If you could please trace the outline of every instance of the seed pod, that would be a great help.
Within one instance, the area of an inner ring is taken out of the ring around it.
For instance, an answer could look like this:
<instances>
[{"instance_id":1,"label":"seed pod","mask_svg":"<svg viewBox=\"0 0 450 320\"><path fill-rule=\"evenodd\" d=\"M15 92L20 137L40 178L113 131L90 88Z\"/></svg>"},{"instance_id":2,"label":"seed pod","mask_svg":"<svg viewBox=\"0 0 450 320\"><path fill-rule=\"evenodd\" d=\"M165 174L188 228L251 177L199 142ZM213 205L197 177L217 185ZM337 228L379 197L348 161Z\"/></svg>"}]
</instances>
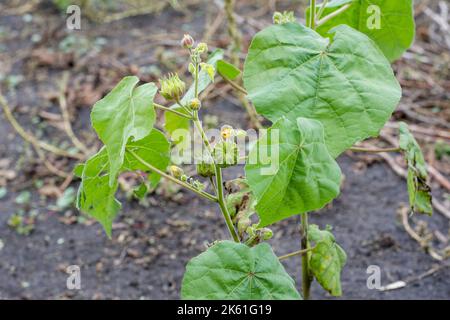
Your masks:
<instances>
[{"instance_id":1,"label":"seed pod","mask_svg":"<svg viewBox=\"0 0 450 320\"><path fill-rule=\"evenodd\" d=\"M221 167L224 168L236 165L238 162L238 157L239 151L236 143L232 141L222 141L217 143L213 151L213 156L216 164Z\"/></svg>"},{"instance_id":2,"label":"seed pod","mask_svg":"<svg viewBox=\"0 0 450 320\"><path fill-rule=\"evenodd\" d=\"M179 78L177 74L169 74L167 78L160 79L160 87L161 85L160 94L167 100L179 100L184 93L185 89L185 83Z\"/></svg>"},{"instance_id":3,"label":"seed pod","mask_svg":"<svg viewBox=\"0 0 450 320\"><path fill-rule=\"evenodd\" d=\"M215 176L215 169L213 164L211 163L202 162L202 163L197 164L196 168L199 175L203 177L211 177Z\"/></svg>"},{"instance_id":4,"label":"seed pod","mask_svg":"<svg viewBox=\"0 0 450 320\"><path fill-rule=\"evenodd\" d=\"M184 34L184 36L182 40L181 39L181 44L184 48L188 49L192 48L195 42L193 38L188 34Z\"/></svg>"},{"instance_id":5,"label":"seed pod","mask_svg":"<svg viewBox=\"0 0 450 320\"><path fill-rule=\"evenodd\" d=\"M267 228L263 228L260 230L261 234L263 240L268 240L272 238L273 236L273 231L271 229Z\"/></svg>"},{"instance_id":6,"label":"seed pod","mask_svg":"<svg viewBox=\"0 0 450 320\"><path fill-rule=\"evenodd\" d=\"M189 105L188 105L190 109L196 111L200 109L201 107L201 101L199 99L196 98L192 99L189 103Z\"/></svg>"},{"instance_id":7,"label":"seed pod","mask_svg":"<svg viewBox=\"0 0 450 320\"><path fill-rule=\"evenodd\" d=\"M196 50L196 52L200 54L204 53L208 51L208 47L207 44L202 42L203 43L199 43L195 50Z\"/></svg>"}]
</instances>

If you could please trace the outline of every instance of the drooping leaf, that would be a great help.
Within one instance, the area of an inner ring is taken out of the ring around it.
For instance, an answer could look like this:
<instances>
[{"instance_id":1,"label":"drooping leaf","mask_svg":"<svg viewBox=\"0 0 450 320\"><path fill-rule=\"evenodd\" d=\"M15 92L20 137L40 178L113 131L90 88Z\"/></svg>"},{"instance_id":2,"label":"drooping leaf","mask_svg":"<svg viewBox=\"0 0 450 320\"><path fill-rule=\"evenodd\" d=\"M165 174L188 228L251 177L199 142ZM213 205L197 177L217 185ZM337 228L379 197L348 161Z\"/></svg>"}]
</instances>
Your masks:
<instances>
[{"instance_id":1,"label":"drooping leaf","mask_svg":"<svg viewBox=\"0 0 450 320\"><path fill-rule=\"evenodd\" d=\"M322 287L334 296L338 296L342 295L341 282L341 272L346 262L347 257L345 251L337 244L333 235L329 230L320 230L317 225L310 225L308 229L308 240L314 243L314 248L310 254L310 268L314 276Z\"/></svg>"},{"instance_id":2,"label":"drooping leaf","mask_svg":"<svg viewBox=\"0 0 450 320\"><path fill-rule=\"evenodd\" d=\"M394 110L401 97L401 90L389 63L373 42L365 35L346 26L342 25L332 30L334 34L333 39L323 38L312 30L301 25L293 23L270 26L258 33L254 38L250 47L244 70L244 84L258 112L274 122L283 116L290 118L305 117L319 120L325 128L325 140L330 153L335 157L358 141L377 135Z\"/></svg>"},{"instance_id":3,"label":"drooping leaf","mask_svg":"<svg viewBox=\"0 0 450 320\"><path fill-rule=\"evenodd\" d=\"M181 293L182 299L215 299L258 300L281 299L302 299L297 291L293 280L286 272L269 245L264 243L251 248L245 245L228 241L222 241L217 243L188 263L182 284Z\"/></svg>"},{"instance_id":4,"label":"drooping leaf","mask_svg":"<svg viewBox=\"0 0 450 320\"><path fill-rule=\"evenodd\" d=\"M399 1L385 0L363 0L341 1L333 1L329 3L323 13L322 18L338 10L344 5L351 2L350 7L346 10L317 28L317 31L324 36L333 28L338 25L345 24L369 36L379 47L390 61L397 60L410 47L414 40L415 34L415 29L413 0L403 0ZM311 10L307 9L307 20Z\"/></svg>"},{"instance_id":5,"label":"drooping leaf","mask_svg":"<svg viewBox=\"0 0 450 320\"><path fill-rule=\"evenodd\" d=\"M152 129L155 119L155 113L153 105L153 99L157 91L157 87L153 83L149 83L136 87L139 80L136 76L130 76L124 78L102 99L95 104L91 113L91 118L92 124L98 135L106 147L110 163L109 166L110 177L109 183L112 187L124 160L125 146L132 136L135 140L139 140L147 136Z\"/></svg>"},{"instance_id":6,"label":"drooping leaf","mask_svg":"<svg viewBox=\"0 0 450 320\"><path fill-rule=\"evenodd\" d=\"M174 113L170 112L165 112L165 130L172 138L172 134L178 129L184 129L187 133L190 129L190 120L179 116ZM199 76L198 91L199 93L206 89L211 83L211 79L206 70L199 71ZM223 50L218 49L211 53L207 62L210 66L211 65L216 68L218 61L223 58ZM188 90L181 101L182 104L185 105L191 100L195 97L195 88L194 83ZM170 107L177 111L187 114L184 109L176 104ZM182 141L173 141L177 143Z\"/></svg>"},{"instance_id":7,"label":"drooping leaf","mask_svg":"<svg viewBox=\"0 0 450 320\"><path fill-rule=\"evenodd\" d=\"M97 154L93 156L85 163L82 175L82 181L79 187L77 198L77 208L81 211L89 215L101 223L107 235L111 237L112 222L121 207L120 202L114 197L118 187L117 179L114 179L112 185L109 183L110 179L110 165L106 148L104 146Z\"/></svg>"},{"instance_id":8,"label":"drooping leaf","mask_svg":"<svg viewBox=\"0 0 450 320\"><path fill-rule=\"evenodd\" d=\"M432 201L431 190L427 183L427 179L428 177L426 163L420 147L414 137L410 132L406 123L400 123L399 128L400 137L399 146L405 153L408 169L407 185L411 210L432 215L433 210L432 207Z\"/></svg>"},{"instance_id":9,"label":"drooping leaf","mask_svg":"<svg viewBox=\"0 0 450 320\"><path fill-rule=\"evenodd\" d=\"M257 144L250 152L245 170L249 186L258 200L256 209L261 219L260 226L265 226L296 214L319 209L336 197L339 193L341 178L340 168L328 151L324 141L324 131L320 121L302 118L293 121L283 117L274 124L260 139ZM264 159L263 155L268 154L271 153L270 159ZM266 165L267 160L271 161Z\"/></svg>"},{"instance_id":10,"label":"drooping leaf","mask_svg":"<svg viewBox=\"0 0 450 320\"><path fill-rule=\"evenodd\" d=\"M223 60L219 60L217 63L217 72L223 77L230 80L234 80L235 79L240 75L241 71L237 67L232 64L228 62Z\"/></svg>"},{"instance_id":11,"label":"drooping leaf","mask_svg":"<svg viewBox=\"0 0 450 320\"><path fill-rule=\"evenodd\" d=\"M114 179L112 185L110 185L110 163L106 147L103 147L97 154L93 156L84 164L81 176L82 180L77 195L77 208L83 212L89 215L101 223L109 237L111 236L112 223L114 219L121 207L120 202L114 197L118 187L117 179ZM157 173L151 171L136 158L134 154L138 155L142 159L146 162L161 170L165 170L169 162L169 150L170 146L167 140L163 134L154 128L149 135L143 139L136 141L130 140L126 147L126 151L124 155L124 163L118 172L140 170L149 173L149 180L154 185L159 181L160 177Z\"/></svg>"}]
</instances>

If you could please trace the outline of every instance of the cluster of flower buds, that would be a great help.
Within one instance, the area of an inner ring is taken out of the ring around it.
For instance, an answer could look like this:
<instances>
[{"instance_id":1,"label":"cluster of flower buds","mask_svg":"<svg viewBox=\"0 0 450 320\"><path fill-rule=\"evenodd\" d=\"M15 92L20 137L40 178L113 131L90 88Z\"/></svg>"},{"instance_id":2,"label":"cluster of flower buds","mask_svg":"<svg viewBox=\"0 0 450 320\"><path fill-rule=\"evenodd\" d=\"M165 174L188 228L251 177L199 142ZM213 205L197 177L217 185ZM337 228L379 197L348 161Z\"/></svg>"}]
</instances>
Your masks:
<instances>
[{"instance_id":1,"label":"cluster of flower buds","mask_svg":"<svg viewBox=\"0 0 450 320\"><path fill-rule=\"evenodd\" d=\"M185 87L186 87L185 83L181 80L177 74L169 74L167 78L160 79L160 93L165 99L169 101L173 100L178 101L183 95L185 91Z\"/></svg>"},{"instance_id":2,"label":"cluster of flower buds","mask_svg":"<svg viewBox=\"0 0 450 320\"><path fill-rule=\"evenodd\" d=\"M201 162L196 165L196 167L197 173L201 176L206 178L215 176L215 168L214 164L205 162Z\"/></svg>"},{"instance_id":3,"label":"cluster of flower buds","mask_svg":"<svg viewBox=\"0 0 450 320\"><path fill-rule=\"evenodd\" d=\"M273 23L276 24L284 24L292 22L296 22L296 19L293 11L285 11L282 13L277 11L277 12L274 13L273 18Z\"/></svg>"},{"instance_id":4,"label":"cluster of flower buds","mask_svg":"<svg viewBox=\"0 0 450 320\"><path fill-rule=\"evenodd\" d=\"M216 144L213 150L213 157L216 164L221 167L224 168L236 165L239 159L239 150L237 145L234 141L230 140L221 141Z\"/></svg>"},{"instance_id":5,"label":"cluster of flower buds","mask_svg":"<svg viewBox=\"0 0 450 320\"><path fill-rule=\"evenodd\" d=\"M185 182L189 184L199 191L203 191L205 189L205 185L199 181L194 179L193 178L186 175L182 169L174 165L173 165L169 167L169 170L172 176L177 179L181 181Z\"/></svg>"}]
</instances>

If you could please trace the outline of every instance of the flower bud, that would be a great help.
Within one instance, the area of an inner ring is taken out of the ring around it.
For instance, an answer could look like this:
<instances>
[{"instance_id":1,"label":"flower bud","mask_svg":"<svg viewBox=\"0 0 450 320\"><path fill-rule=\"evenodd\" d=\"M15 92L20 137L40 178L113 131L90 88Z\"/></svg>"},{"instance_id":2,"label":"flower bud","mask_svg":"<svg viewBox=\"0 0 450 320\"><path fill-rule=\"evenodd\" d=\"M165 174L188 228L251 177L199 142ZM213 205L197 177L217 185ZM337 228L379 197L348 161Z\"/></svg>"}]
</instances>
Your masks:
<instances>
[{"instance_id":1,"label":"flower bud","mask_svg":"<svg viewBox=\"0 0 450 320\"><path fill-rule=\"evenodd\" d=\"M245 231L246 233L247 228L251 226L251 222L250 218L246 217L244 217L238 221L237 225L238 229L238 232L241 236Z\"/></svg>"},{"instance_id":2,"label":"flower bud","mask_svg":"<svg viewBox=\"0 0 450 320\"><path fill-rule=\"evenodd\" d=\"M232 127L228 125L224 125L221 129L221 135L223 140L226 140L234 136L234 131Z\"/></svg>"},{"instance_id":3,"label":"flower bud","mask_svg":"<svg viewBox=\"0 0 450 320\"><path fill-rule=\"evenodd\" d=\"M190 109L196 111L200 109L201 107L201 103L199 99L196 98L192 99L189 103L189 105L188 105Z\"/></svg>"},{"instance_id":4,"label":"flower bud","mask_svg":"<svg viewBox=\"0 0 450 320\"><path fill-rule=\"evenodd\" d=\"M206 52L208 51L208 47L207 44L202 42L201 44L200 42L196 48L197 53L201 54Z\"/></svg>"},{"instance_id":5,"label":"flower bud","mask_svg":"<svg viewBox=\"0 0 450 320\"><path fill-rule=\"evenodd\" d=\"M184 173L184 171L180 168L174 165L173 165L169 167L170 171L170 172L172 176L178 179L182 178L181 177Z\"/></svg>"},{"instance_id":6,"label":"flower bud","mask_svg":"<svg viewBox=\"0 0 450 320\"><path fill-rule=\"evenodd\" d=\"M285 11L282 13L277 11L277 12L274 13L273 18L273 23L276 24L284 24L297 21L296 20L296 19L293 11Z\"/></svg>"},{"instance_id":7,"label":"flower bud","mask_svg":"<svg viewBox=\"0 0 450 320\"><path fill-rule=\"evenodd\" d=\"M273 236L273 231L271 229L267 228L263 228L260 230L261 234L263 240L268 240L272 238Z\"/></svg>"},{"instance_id":8,"label":"flower bud","mask_svg":"<svg viewBox=\"0 0 450 320\"><path fill-rule=\"evenodd\" d=\"M185 34L181 42L182 47L183 47L187 49L191 49L193 46L195 42L193 38L189 34Z\"/></svg>"},{"instance_id":9,"label":"flower bud","mask_svg":"<svg viewBox=\"0 0 450 320\"><path fill-rule=\"evenodd\" d=\"M202 162L202 163L197 164L196 168L199 175L203 177L211 177L215 176L215 169L213 164L211 163Z\"/></svg>"},{"instance_id":10,"label":"flower bud","mask_svg":"<svg viewBox=\"0 0 450 320\"><path fill-rule=\"evenodd\" d=\"M182 95L184 94L185 88L185 83L181 80L180 79L177 74L169 74L167 78L160 79L160 85L161 87L160 92L163 97L168 100L179 100Z\"/></svg>"}]
</instances>

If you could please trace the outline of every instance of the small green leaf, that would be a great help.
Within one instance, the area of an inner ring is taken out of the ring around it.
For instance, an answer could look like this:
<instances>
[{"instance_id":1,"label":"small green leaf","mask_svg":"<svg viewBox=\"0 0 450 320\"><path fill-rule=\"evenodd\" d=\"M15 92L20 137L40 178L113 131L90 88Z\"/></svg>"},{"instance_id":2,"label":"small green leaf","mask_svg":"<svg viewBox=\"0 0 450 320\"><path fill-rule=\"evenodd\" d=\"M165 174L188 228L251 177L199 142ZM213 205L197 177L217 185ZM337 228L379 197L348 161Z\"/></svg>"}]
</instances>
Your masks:
<instances>
[{"instance_id":1,"label":"small green leaf","mask_svg":"<svg viewBox=\"0 0 450 320\"><path fill-rule=\"evenodd\" d=\"M237 67L232 64L228 62L223 60L219 60L217 63L217 72L223 77L230 80L235 80L241 73L241 71Z\"/></svg>"},{"instance_id":2,"label":"small green leaf","mask_svg":"<svg viewBox=\"0 0 450 320\"><path fill-rule=\"evenodd\" d=\"M339 195L341 172L339 166L329 153L324 142L324 129L319 121L305 118L298 118L296 122L283 117L274 124L260 139L257 144L250 152L245 170L249 186L258 200L256 209L261 219L261 226L266 226L296 214L319 209ZM270 159L264 159L261 155L267 154L271 151ZM263 163L270 160L269 164ZM257 159L257 163L251 163Z\"/></svg>"},{"instance_id":3,"label":"small green leaf","mask_svg":"<svg viewBox=\"0 0 450 320\"><path fill-rule=\"evenodd\" d=\"M338 296L342 295L341 282L341 272L346 262L347 257L345 252L336 242L332 233L326 230L320 230L317 225L310 225L308 229L308 240L315 243L315 247L310 254L310 267L314 276L322 287L334 296Z\"/></svg>"},{"instance_id":4,"label":"small green leaf","mask_svg":"<svg viewBox=\"0 0 450 320\"><path fill-rule=\"evenodd\" d=\"M342 13L326 22L316 29L321 35L326 36L331 29L339 25L344 24L349 26L369 36L379 47L390 61L397 60L410 47L414 40L415 34L415 27L413 5L413 0L390 1L388 0L337 0L329 3L322 14L322 18L336 11L346 4L351 3L350 7ZM310 8L307 9L307 19L309 19Z\"/></svg>"},{"instance_id":5,"label":"small green leaf","mask_svg":"<svg viewBox=\"0 0 450 320\"><path fill-rule=\"evenodd\" d=\"M138 199L142 199L147 195L148 191L148 187L146 183L141 183L133 192L133 193Z\"/></svg>"},{"instance_id":6,"label":"small green leaf","mask_svg":"<svg viewBox=\"0 0 450 320\"><path fill-rule=\"evenodd\" d=\"M61 196L57 199L56 206L59 210L63 210L73 205L75 201L76 197L76 190L72 187L68 187Z\"/></svg>"},{"instance_id":7,"label":"small green leaf","mask_svg":"<svg viewBox=\"0 0 450 320\"><path fill-rule=\"evenodd\" d=\"M251 248L245 245L228 241L222 241L217 243L188 263L182 284L181 293L182 299L221 299L250 300L289 299L302 299L296 289L294 281L286 272L269 245L264 243Z\"/></svg>"},{"instance_id":8,"label":"small green leaf","mask_svg":"<svg viewBox=\"0 0 450 320\"><path fill-rule=\"evenodd\" d=\"M92 124L98 135L106 147L110 163L110 171L109 183L112 187L123 163L125 151L125 145L132 136L135 140L139 140L147 136L150 132L153 126L155 119L155 113L153 105L153 99L157 91L157 87L153 83L149 83L136 87L139 80L136 76L130 76L124 78L102 99L95 104L91 113L91 118Z\"/></svg>"},{"instance_id":9,"label":"small green leaf","mask_svg":"<svg viewBox=\"0 0 450 320\"><path fill-rule=\"evenodd\" d=\"M28 204L30 202L31 198L31 194L30 192L25 190L26 191L22 191L15 199L15 203L22 205L24 204Z\"/></svg>"},{"instance_id":10,"label":"small green leaf","mask_svg":"<svg viewBox=\"0 0 450 320\"><path fill-rule=\"evenodd\" d=\"M82 176L82 173L84 169L84 164L80 163L81 164L76 164L76 165L73 170L74 177L75 176L79 178L83 177Z\"/></svg>"},{"instance_id":11,"label":"small green leaf","mask_svg":"<svg viewBox=\"0 0 450 320\"><path fill-rule=\"evenodd\" d=\"M411 210L432 215L433 210L432 207L432 201L431 190L427 183L428 174L425 160L419 145L409 130L407 124L402 122L399 126L400 139L399 144L400 148L404 151L408 167L407 185Z\"/></svg>"},{"instance_id":12,"label":"small green leaf","mask_svg":"<svg viewBox=\"0 0 450 320\"><path fill-rule=\"evenodd\" d=\"M257 34L252 41L244 67L244 84L258 112L274 122L283 116L291 119L303 117L319 120L325 128L325 140L330 153L336 157L356 142L372 136L376 136L390 117L401 97L401 89L389 63L373 42L365 35L345 25L338 26L331 31L333 35L331 39L324 38L312 30L296 23L270 26Z\"/></svg>"}]
</instances>

